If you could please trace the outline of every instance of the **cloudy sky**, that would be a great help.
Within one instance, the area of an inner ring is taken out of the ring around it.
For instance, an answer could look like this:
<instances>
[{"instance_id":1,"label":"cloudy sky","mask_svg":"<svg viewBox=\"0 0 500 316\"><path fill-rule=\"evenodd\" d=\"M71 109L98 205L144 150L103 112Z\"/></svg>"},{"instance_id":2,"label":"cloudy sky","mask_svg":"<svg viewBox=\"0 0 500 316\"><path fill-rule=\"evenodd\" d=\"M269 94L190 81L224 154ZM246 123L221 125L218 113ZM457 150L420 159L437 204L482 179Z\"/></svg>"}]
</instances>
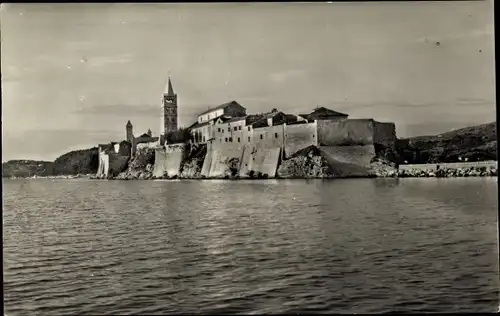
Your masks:
<instances>
[{"instance_id":1,"label":"cloudy sky","mask_svg":"<svg viewBox=\"0 0 500 316\"><path fill-rule=\"evenodd\" d=\"M124 139L127 119L132 121L136 136L150 128L156 136L160 128L160 100L169 73L179 99L180 125L189 126L199 111L232 100L237 100L251 112L266 111L274 108L293 113L310 111L318 104L347 113L353 118L372 118L395 122L399 137L445 132L453 129L495 120L493 9L493 1L455 2L389 2L284 4L235 4L1 4L2 135L2 161L21 158L51 160L68 151Z\"/></svg>"}]
</instances>

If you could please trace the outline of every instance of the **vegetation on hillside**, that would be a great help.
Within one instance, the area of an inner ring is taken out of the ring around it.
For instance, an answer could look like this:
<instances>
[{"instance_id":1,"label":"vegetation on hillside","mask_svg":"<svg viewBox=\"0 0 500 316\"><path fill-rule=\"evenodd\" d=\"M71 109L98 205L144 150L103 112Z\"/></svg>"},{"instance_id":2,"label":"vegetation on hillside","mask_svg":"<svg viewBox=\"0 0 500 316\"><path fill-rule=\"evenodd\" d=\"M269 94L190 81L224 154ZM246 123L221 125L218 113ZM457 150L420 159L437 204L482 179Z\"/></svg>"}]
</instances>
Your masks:
<instances>
[{"instance_id":1,"label":"vegetation on hillside","mask_svg":"<svg viewBox=\"0 0 500 316\"><path fill-rule=\"evenodd\" d=\"M53 175L65 175L88 174L93 174L97 172L99 159L98 156L98 147L92 147L94 148L72 151L67 153L57 158L54 162Z\"/></svg>"},{"instance_id":2,"label":"vegetation on hillside","mask_svg":"<svg viewBox=\"0 0 500 316\"><path fill-rule=\"evenodd\" d=\"M2 177L8 177L6 178L15 177L20 177L47 176L52 175L53 169L53 162L46 161L24 160L11 160L2 164Z\"/></svg>"},{"instance_id":3,"label":"vegetation on hillside","mask_svg":"<svg viewBox=\"0 0 500 316\"><path fill-rule=\"evenodd\" d=\"M401 163L417 164L428 163L471 161L476 161L497 160L497 143L496 122L468 127L437 135L431 136L421 136L398 140L397 144L397 148Z\"/></svg>"}]
</instances>

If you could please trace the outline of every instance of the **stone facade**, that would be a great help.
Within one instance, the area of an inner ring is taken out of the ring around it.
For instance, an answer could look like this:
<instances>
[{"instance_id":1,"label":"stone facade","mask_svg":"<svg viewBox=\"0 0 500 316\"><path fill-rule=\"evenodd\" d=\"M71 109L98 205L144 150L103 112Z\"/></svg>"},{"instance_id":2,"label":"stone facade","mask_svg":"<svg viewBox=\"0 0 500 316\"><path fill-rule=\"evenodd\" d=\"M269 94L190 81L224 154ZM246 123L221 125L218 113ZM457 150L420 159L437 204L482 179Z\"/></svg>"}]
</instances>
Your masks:
<instances>
[{"instance_id":1,"label":"stone facade","mask_svg":"<svg viewBox=\"0 0 500 316\"><path fill-rule=\"evenodd\" d=\"M129 161L131 152L131 146L130 142L124 141L118 143L100 144L98 147L99 161L97 175L98 178L102 178L113 177L117 175L121 172L126 169L128 161Z\"/></svg>"},{"instance_id":2,"label":"stone facade","mask_svg":"<svg viewBox=\"0 0 500 316\"><path fill-rule=\"evenodd\" d=\"M214 139L215 135L215 130L220 129L222 123L237 117L246 117L246 109L237 102L236 101L232 101L208 110L198 115L197 122L190 126L189 128L194 139L194 144L202 144Z\"/></svg>"}]
</instances>

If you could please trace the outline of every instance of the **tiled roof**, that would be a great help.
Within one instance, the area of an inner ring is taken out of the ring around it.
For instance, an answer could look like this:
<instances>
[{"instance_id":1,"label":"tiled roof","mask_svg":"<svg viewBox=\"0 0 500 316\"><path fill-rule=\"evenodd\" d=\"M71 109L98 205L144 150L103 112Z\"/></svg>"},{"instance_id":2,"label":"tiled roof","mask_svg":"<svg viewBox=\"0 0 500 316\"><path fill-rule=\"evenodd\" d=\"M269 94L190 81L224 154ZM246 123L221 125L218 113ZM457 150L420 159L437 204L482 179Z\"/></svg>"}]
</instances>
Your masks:
<instances>
[{"instance_id":1,"label":"tiled roof","mask_svg":"<svg viewBox=\"0 0 500 316\"><path fill-rule=\"evenodd\" d=\"M251 125L255 127L260 127L267 126L267 120L270 118L274 118L275 116L280 114L284 116L285 120L282 121L284 122L278 122L278 124L285 122L286 122L286 114L280 111L275 111L277 112L272 112L268 113L251 115L247 116L246 125Z\"/></svg>"},{"instance_id":2,"label":"tiled roof","mask_svg":"<svg viewBox=\"0 0 500 316\"><path fill-rule=\"evenodd\" d=\"M251 114L246 116L246 125L251 125L255 123L264 119L266 117L262 114Z\"/></svg>"},{"instance_id":3,"label":"tiled roof","mask_svg":"<svg viewBox=\"0 0 500 316\"><path fill-rule=\"evenodd\" d=\"M316 108L312 113L311 111L310 115L319 114L325 114L329 116L348 116L348 115L343 113L328 109L324 107L318 107L320 108Z\"/></svg>"},{"instance_id":4,"label":"tiled roof","mask_svg":"<svg viewBox=\"0 0 500 316\"><path fill-rule=\"evenodd\" d=\"M236 122L238 121L245 120L247 116L243 116L241 117L235 117L231 118L226 121L227 123Z\"/></svg>"},{"instance_id":5,"label":"tiled roof","mask_svg":"<svg viewBox=\"0 0 500 316\"><path fill-rule=\"evenodd\" d=\"M216 117L215 121L221 120L223 123L227 122L233 118L225 116L221 116L217 118Z\"/></svg>"},{"instance_id":6,"label":"tiled roof","mask_svg":"<svg viewBox=\"0 0 500 316\"><path fill-rule=\"evenodd\" d=\"M233 101L222 104L213 108L211 108L197 115L203 115L217 110L226 108L227 107L234 104L242 106L239 103L233 100Z\"/></svg>"},{"instance_id":7,"label":"tiled roof","mask_svg":"<svg viewBox=\"0 0 500 316\"><path fill-rule=\"evenodd\" d=\"M208 122L200 123L197 122L189 127L191 129L198 128L209 125L211 121L206 121Z\"/></svg>"}]
</instances>

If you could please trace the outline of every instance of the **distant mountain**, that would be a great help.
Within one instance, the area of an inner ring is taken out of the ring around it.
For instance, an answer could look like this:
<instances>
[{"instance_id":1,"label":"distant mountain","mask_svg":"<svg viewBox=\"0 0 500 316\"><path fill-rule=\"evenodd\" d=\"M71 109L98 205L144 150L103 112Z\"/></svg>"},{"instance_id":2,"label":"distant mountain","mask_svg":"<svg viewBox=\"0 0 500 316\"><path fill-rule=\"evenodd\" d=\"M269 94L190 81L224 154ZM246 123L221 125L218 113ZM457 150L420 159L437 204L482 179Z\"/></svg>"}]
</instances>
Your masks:
<instances>
[{"instance_id":1,"label":"distant mountain","mask_svg":"<svg viewBox=\"0 0 500 316\"><path fill-rule=\"evenodd\" d=\"M400 163L406 161L411 164L424 163L449 162L457 162L466 160L474 161L497 160L497 141L496 122L468 127L445 133L431 136L420 136L397 140L397 150L400 157Z\"/></svg>"},{"instance_id":2,"label":"distant mountain","mask_svg":"<svg viewBox=\"0 0 500 316\"><path fill-rule=\"evenodd\" d=\"M62 155L53 162L45 161L23 160L13 160L3 163L2 164L2 177L21 177L19 178L38 176L68 175L87 174L93 174L97 173L98 163L98 150L96 146L94 148L72 151Z\"/></svg>"},{"instance_id":3,"label":"distant mountain","mask_svg":"<svg viewBox=\"0 0 500 316\"><path fill-rule=\"evenodd\" d=\"M52 175L53 171L53 162L46 161L24 160L11 160L2 164L2 177L22 177L43 176L47 176Z\"/></svg>"}]
</instances>

